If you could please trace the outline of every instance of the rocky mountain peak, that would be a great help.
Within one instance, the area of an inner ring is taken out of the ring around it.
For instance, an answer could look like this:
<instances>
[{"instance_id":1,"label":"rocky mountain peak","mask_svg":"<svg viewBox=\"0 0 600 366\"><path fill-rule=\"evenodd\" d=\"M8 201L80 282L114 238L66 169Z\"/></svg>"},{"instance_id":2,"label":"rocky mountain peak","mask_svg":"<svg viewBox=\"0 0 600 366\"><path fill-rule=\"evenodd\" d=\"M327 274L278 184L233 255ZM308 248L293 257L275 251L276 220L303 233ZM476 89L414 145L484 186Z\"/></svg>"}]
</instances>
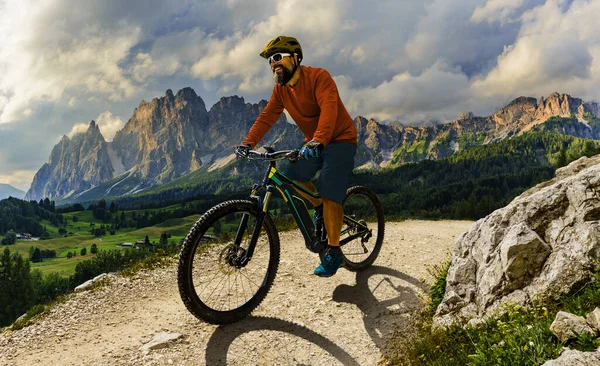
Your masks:
<instances>
[{"instance_id":1,"label":"rocky mountain peak","mask_svg":"<svg viewBox=\"0 0 600 366\"><path fill-rule=\"evenodd\" d=\"M167 90L164 97L154 99L149 103L142 101L123 129L116 133L112 146L122 165L125 170L135 169L144 180L149 180L149 184L164 182L175 178L190 171L191 167L197 169L200 165L195 153L200 147L200 136L208 124L208 116L204 101L191 88L187 87L180 90L174 95L171 89Z\"/></svg>"},{"instance_id":2,"label":"rocky mountain peak","mask_svg":"<svg viewBox=\"0 0 600 366\"><path fill-rule=\"evenodd\" d=\"M537 101L535 98L531 97L520 96L512 101L504 108L503 109L509 108L517 106L524 108L530 107L531 106L535 108L538 106Z\"/></svg>"},{"instance_id":3,"label":"rocky mountain peak","mask_svg":"<svg viewBox=\"0 0 600 366\"><path fill-rule=\"evenodd\" d=\"M48 162L35 174L31 187L24 198L38 200L46 197L53 198L68 196L75 191L88 189L113 177L113 171L107 149L107 144L96 123L92 119L85 133L79 133L70 138L64 135L59 143L53 148Z\"/></svg>"},{"instance_id":4,"label":"rocky mountain peak","mask_svg":"<svg viewBox=\"0 0 600 366\"><path fill-rule=\"evenodd\" d=\"M578 109L578 116L581 115L585 115L586 113L590 113L597 117L600 117L600 106L598 103L594 102L584 102Z\"/></svg>"},{"instance_id":5,"label":"rocky mountain peak","mask_svg":"<svg viewBox=\"0 0 600 366\"><path fill-rule=\"evenodd\" d=\"M512 134L525 132L530 130L536 126L545 122L552 117L559 117L566 118L577 117L582 121L587 113L591 113L596 116L599 116L600 109L597 103L584 103L580 98L574 98L567 94L561 94L554 92L546 98L542 96L538 102L535 98L521 96L513 100L505 107L496 112L491 118L496 125L494 129L496 130L499 137L505 137Z\"/></svg>"},{"instance_id":6,"label":"rocky mountain peak","mask_svg":"<svg viewBox=\"0 0 600 366\"><path fill-rule=\"evenodd\" d=\"M537 102L535 98L521 96L513 100L505 107L496 112L492 117L495 123L498 125L513 129L517 126L522 126L530 124L534 120L533 116L538 108Z\"/></svg>"},{"instance_id":7,"label":"rocky mountain peak","mask_svg":"<svg viewBox=\"0 0 600 366\"><path fill-rule=\"evenodd\" d=\"M467 120L471 120L474 116L473 112L468 111L470 112L465 112L461 113L461 114L458 119L460 121Z\"/></svg>"},{"instance_id":8,"label":"rocky mountain peak","mask_svg":"<svg viewBox=\"0 0 600 366\"><path fill-rule=\"evenodd\" d=\"M368 119L364 118L366 117L359 116L354 119L354 123L358 131L360 131L364 130L368 122Z\"/></svg>"},{"instance_id":9,"label":"rocky mountain peak","mask_svg":"<svg viewBox=\"0 0 600 366\"><path fill-rule=\"evenodd\" d=\"M98 141L105 142L105 141L104 137L100 131L99 126L94 122L96 121L92 120L89 125L87 130L85 133L86 139L94 141Z\"/></svg>"},{"instance_id":10,"label":"rocky mountain peak","mask_svg":"<svg viewBox=\"0 0 600 366\"><path fill-rule=\"evenodd\" d=\"M236 95L226 97L221 97L219 101L211 108L210 113L216 112L214 111L218 110L222 110L227 109L238 110L246 108L246 104L244 98Z\"/></svg>"},{"instance_id":11,"label":"rocky mountain peak","mask_svg":"<svg viewBox=\"0 0 600 366\"><path fill-rule=\"evenodd\" d=\"M185 87L177 92L177 94L174 99L181 100L186 100L190 101L199 98L199 97L191 87ZM170 89L166 92L171 92L171 96L173 94L172 93Z\"/></svg>"},{"instance_id":12,"label":"rocky mountain peak","mask_svg":"<svg viewBox=\"0 0 600 366\"><path fill-rule=\"evenodd\" d=\"M579 107L584 103L580 98L573 98L567 94L560 94L554 91L546 100L541 96L538 107L534 114L534 118L539 122L543 122L554 116L563 117L570 117L576 115Z\"/></svg>"}]
</instances>

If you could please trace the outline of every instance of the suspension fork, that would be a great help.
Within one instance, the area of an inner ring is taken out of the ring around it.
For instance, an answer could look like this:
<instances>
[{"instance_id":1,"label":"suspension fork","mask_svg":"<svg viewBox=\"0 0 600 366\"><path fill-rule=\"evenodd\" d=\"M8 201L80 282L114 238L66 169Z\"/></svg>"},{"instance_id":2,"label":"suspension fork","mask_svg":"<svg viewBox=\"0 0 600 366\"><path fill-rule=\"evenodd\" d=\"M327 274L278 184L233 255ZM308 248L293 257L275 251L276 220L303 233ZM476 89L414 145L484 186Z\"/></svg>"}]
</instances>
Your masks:
<instances>
[{"instance_id":1,"label":"suspension fork","mask_svg":"<svg viewBox=\"0 0 600 366\"><path fill-rule=\"evenodd\" d=\"M235 247L239 248L248 223L249 218L249 214L243 214L239 225L237 230L236 235L234 242ZM260 198L256 195L259 188L258 184L254 184L253 188L251 192L250 199L256 201L258 206L260 203Z\"/></svg>"},{"instance_id":2,"label":"suspension fork","mask_svg":"<svg viewBox=\"0 0 600 366\"><path fill-rule=\"evenodd\" d=\"M257 218L247 250L237 259L237 265L241 267L246 265L252 257L266 216L267 215L269 202L273 192L273 187L269 185L267 186L262 209L258 210ZM239 248L249 220L249 214L244 214L240 222L234 243L237 248ZM260 209L260 199L256 196L250 196L257 199L257 205Z\"/></svg>"}]
</instances>

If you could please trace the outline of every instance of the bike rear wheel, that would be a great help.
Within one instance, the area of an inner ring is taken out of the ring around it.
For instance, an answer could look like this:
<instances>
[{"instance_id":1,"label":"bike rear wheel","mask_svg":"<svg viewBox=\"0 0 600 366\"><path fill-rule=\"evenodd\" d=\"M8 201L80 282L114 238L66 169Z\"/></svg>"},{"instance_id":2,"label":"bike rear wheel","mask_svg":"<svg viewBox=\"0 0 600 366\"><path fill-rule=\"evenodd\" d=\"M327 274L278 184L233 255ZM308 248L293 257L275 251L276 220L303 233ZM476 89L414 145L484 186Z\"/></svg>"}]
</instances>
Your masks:
<instances>
[{"instance_id":1,"label":"bike rear wheel","mask_svg":"<svg viewBox=\"0 0 600 366\"><path fill-rule=\"evenodd\" d=\"M342 204L345 216L342 232L341 240L362 230L354 221L347 219L349 217L367 226L369 233L353 240L341 246L342 253L344 258L344 266L351 271L357 271L362 270L370 266L375 260L380 252L384 236L385 225L383 209L379 200L376 194L368 188L363 186L356 186L348 189L346 196Z\"/></svg>"},{"instance_id":2,"label":"bike rear wheel","mask_svg":"<svg viewBox=\"0 0 600 366\"><path fill-rule=\"evenodd\" d=\"M181 297L188 310L200 319L213 324L223 324L232 323L249 315L262 302L272 284L279 265L280 245L278 236L274 223L268 214L265 218L252 258L245 266L235 260L246 252L260 213L256 203L248 200L234 200L222 203L210 209L196 222L185 239L181 250L178 269L178 284ZM245 229L240 231L238 245L234 244L243 215L249 217Z\"/></svg>"}]
</instances>

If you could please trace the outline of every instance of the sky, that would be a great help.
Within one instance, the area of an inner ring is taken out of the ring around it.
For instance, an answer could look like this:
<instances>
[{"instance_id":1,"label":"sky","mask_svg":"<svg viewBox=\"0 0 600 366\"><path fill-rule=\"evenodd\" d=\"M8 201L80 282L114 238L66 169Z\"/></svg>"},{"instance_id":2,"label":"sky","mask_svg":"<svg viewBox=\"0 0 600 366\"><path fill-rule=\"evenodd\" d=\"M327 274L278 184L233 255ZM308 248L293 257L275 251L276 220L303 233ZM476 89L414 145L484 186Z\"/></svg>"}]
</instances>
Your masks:
<instances>
[{"instance_id":1,"label":"sky","mask_svg":"<svg viewBox=\"0 0 600 366\"><path fill-rule=\"evenodd\" d=\"M94 119L108 142L123 127L141 101L163 96L168 88L175 93L183 87L192 87L209 108L223 96L239 95L251 104L269 98L273 85L267 62L258 55L269 40L279 35L295 36L303 46L304 65L326 68L334 78L343 101L352 117L362 116L380 121L398 120L407 125L415 125L448 122L469 111L482 116L489 115L519 96L542 97L557 91L592 102L600 100L600 0L204 0L200 1L182 0L0 0L0 181L27 191L37 170L47 161L52 148L62 136L84 131Z\"/></svg>"}]
</instances>

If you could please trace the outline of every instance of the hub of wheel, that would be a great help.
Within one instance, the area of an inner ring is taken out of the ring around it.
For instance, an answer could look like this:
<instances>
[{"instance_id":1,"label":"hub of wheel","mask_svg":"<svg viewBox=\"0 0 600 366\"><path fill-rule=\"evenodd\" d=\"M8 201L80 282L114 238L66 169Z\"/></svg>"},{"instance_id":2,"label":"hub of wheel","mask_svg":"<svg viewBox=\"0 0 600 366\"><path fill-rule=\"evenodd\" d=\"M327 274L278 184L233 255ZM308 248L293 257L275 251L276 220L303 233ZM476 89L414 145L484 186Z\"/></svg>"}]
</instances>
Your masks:
<instances>
[{"instance_id":1,"label":"hub of wheel","mask_svg":"<svg viewBox=\"0 0 600 366\"><path fill-rule=\"evenodd\" d=\"M246 255L246 250L233 244L229 244L222 249L220 253L218 263L220 272L224 274L229 275L233 273L238 269L243 267L247 264Z\"/></svg>"}]
</instances>

